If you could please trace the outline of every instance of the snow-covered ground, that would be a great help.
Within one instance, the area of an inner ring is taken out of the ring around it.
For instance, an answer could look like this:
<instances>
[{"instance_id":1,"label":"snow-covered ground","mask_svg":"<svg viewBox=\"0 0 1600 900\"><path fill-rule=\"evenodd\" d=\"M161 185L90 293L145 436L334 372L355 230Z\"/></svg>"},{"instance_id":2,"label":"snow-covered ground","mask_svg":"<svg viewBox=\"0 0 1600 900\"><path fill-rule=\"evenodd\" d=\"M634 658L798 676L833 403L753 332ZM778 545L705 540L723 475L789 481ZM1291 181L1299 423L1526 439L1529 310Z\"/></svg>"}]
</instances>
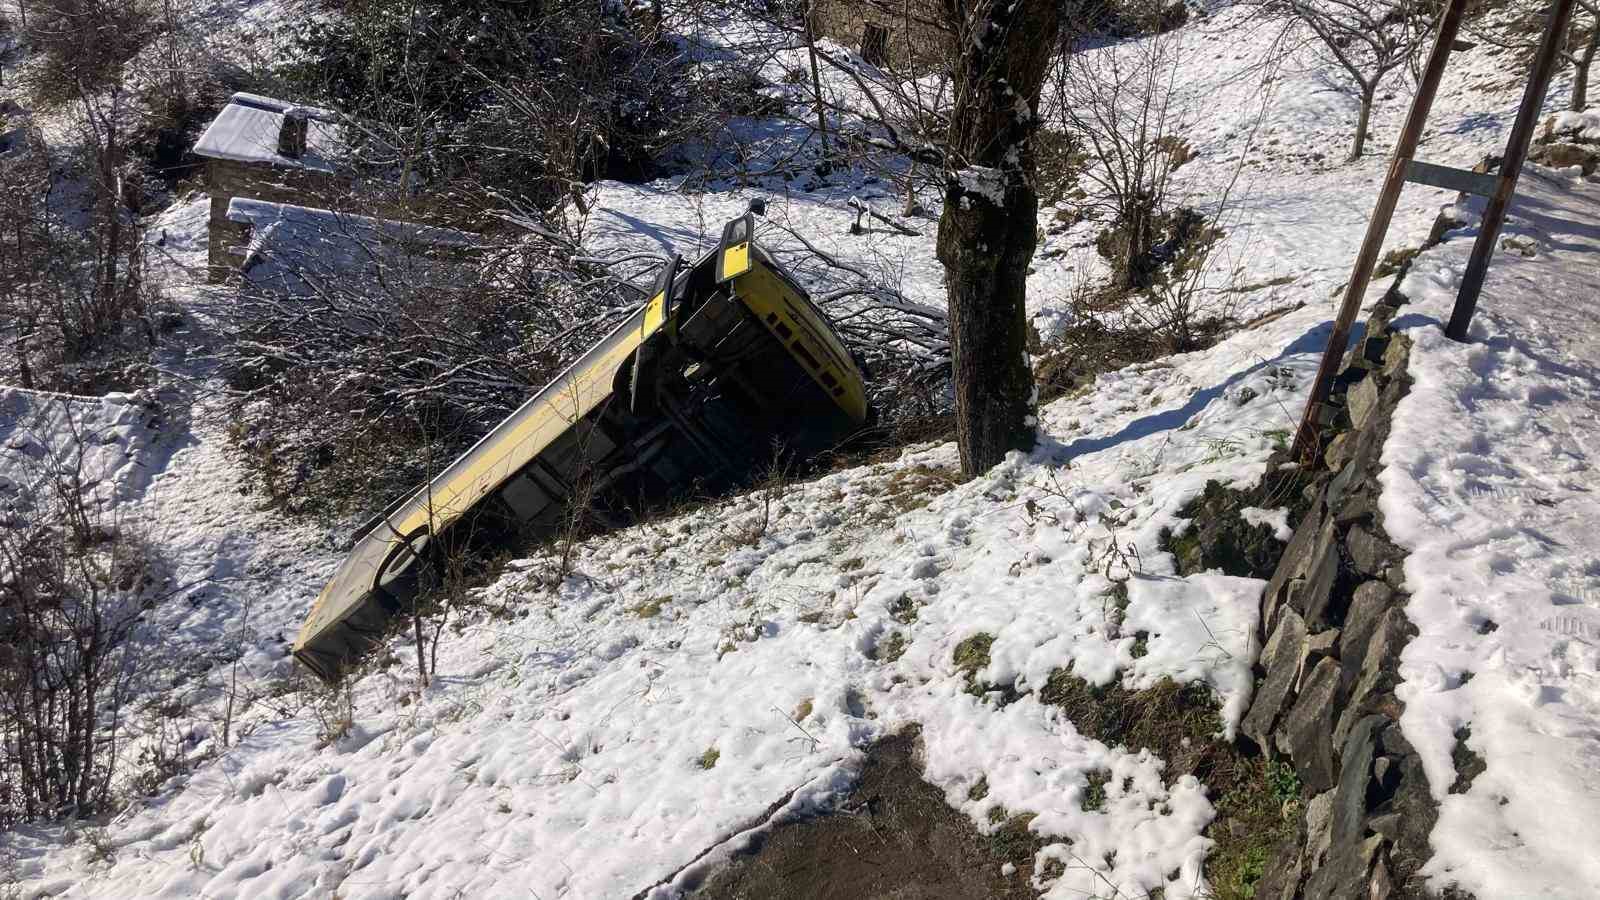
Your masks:
<instances>
[{"instance_id":1,"label":"snow-covered ground","mask_svg":"<svg viewBox=\"0 0 1600 900\"><path fill-rule=\"evenodd\" d=\"M47 827L0 837L28 897L631 897L656 885L661 896L774 812L818 805L847 787L870 741L914 721L923 725L926 777L986 829L992 808L1027 814L1065 874L1035 887L1057 899L1107 893L1199 896L1213 807L1199 781L1164 777L1162 760L1088 739L1036 694L1053 671L1141 688L1165 677L1212 686L1230 731L1248 699L1259 582L1213 575L1178 578L1157 536L1209 479L1251 484L1295 421L1327 333L1333 291L1345 278L1408 94L1399 86L1377 106L1369 158L1340 164L1356 104L1304 57L1283 63L1265 94L1257 77L1271 38L1226 9L1182 29L1193 160L1179 180L1200 204L1237 176L1214 273L1216 293L1251 285L1240 319L1277 308L1291 311L1206 351L1130 367L1042 410L1040 448L959 484L951 445L912 447L897 460L833 473L772 495L738 498L585 542L560 588L542 587L549 559L517 560L444 635L434 685L418 693L404 656L355 680L350 731L329 741L309 694L290 691L284 646L337 558L337 534L258 510L243 496L203 364L209 324L227 298L202 286L206 197L175 204L150 230L167 235L162 276L188 327L164 351L163 422L140 417L146 397L69 401L0 388L1 410L86 409L108 436L101 464L120 507L168 549L192 594L162 609L158 632L197 664L186 686L204 711L236 671L247 695L281 695L241 713L236 744L222 749L213 725L191 723L191 751L218 756L115 818L93 849ZM1584 541L1600 519L1583 467L1596 436L1594 310L1597 191L1556 176L1532 175L1510 233L1530 239L1534 256L1501 252L1482 306L1482 343L1457 348L1436 334L1464 244L1457 239L1420 258L1409 282L1417 391L1402 404L1385 458L1389 531L1414 552L1407 573L1420 635L1407 653L1405 728L1423 754L1442 806L1434 871L1487 897L1544 895L1592 884L1600 689L1595 686L1599 560ZM848 235L851 195L894 211L888 187L848 172L812 191L774 180L743 188L698 179L601 185L588 236L595 249L702 250L752 196L828 254L884 276L915 302L943 305L931 220L915 222L922 235ZM1421 152L1431 162L1466 166L1498 148L1518 93L1482 49L1457 56ZM1029 287L1041 331L1062 320L1074 286L1101 268L1089 224L1046 236ZM1419 245L1446 195L1410 187L1390 230L1390 248ZM1465 795L1447 795L1456 728L1490 766ZM976 681L1015 686L1014 703L974 695L955 655L988 638ZM1110 771L1102 807L1083 810L1090 774ZM1128 578L1128 608L1117 614L1106 564ZM794 240L766 225L762 239L793 250ZM848 100L849 80L829 72L829 89Z\"/></svg>"},{"instance_id":2,"label":"snow-covered ground","mask_svg":"<svg viewBox=\"0 0 1600 900\"><path fill-rule=\"evenodd\" d=\"M1411 553L1406 566L1410 618L1421 632L1406 648L1397 695L1407 704L1401 726L1420 753L1441 810L1429 872L1441 884L1451 879L1479 897L1589 897L1600 878L1600 617L1600 478L1600 226L1600 185L1544 168L1524 174L1472 327L1470 344L1456 344L1442 335L1476 228L1420 256L1402 287L1413 300L1400 322L1416 340L1409 369L1416 384L1397 409L1384 455L1382 507L1388 532ZM1448 793L1456 777L1451 755L1460 729L1469 732L1464 744L1488 765L1465 793ZM1481 203L1463 204L1458 218L1474 222Z\"/></svg>"}]
</instances>

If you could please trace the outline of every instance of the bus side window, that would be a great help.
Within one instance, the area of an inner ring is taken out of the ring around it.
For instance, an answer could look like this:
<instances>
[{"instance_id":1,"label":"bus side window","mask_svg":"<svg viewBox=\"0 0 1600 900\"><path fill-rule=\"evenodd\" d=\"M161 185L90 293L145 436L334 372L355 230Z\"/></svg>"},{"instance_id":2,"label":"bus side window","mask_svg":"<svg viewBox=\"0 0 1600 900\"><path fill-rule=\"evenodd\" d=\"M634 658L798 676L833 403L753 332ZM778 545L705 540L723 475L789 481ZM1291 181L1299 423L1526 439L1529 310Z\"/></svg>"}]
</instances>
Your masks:
<instances>
[{"instance_id":1,"label":"bus side window","mask_svg":"<svg viewBox=\"0 0 1600 900\"><path fill-rule=\"evenodd\" d=\"M519 474L506 483L501 490L501 497L519 519L525 522L532 520L551 503L551 499L541 487L525 474Z\"/></svg>"}]
</instances>

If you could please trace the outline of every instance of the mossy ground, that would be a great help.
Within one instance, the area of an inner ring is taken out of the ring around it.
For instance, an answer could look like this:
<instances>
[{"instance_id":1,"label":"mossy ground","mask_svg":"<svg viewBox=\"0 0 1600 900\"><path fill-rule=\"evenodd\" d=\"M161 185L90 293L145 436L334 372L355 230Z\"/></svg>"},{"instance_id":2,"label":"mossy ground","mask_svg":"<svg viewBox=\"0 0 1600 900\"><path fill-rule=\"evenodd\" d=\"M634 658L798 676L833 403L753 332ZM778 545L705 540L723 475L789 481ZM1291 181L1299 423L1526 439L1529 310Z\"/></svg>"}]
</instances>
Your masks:
<instances>
[{"instance_id":1,"label":"mossy ground","mask_svg":"<svg viewBox=\"0 0 1600 900\"><path fill-rule=\"evenodd\" d=\"M1204 782L1217 812L1206 833L1215 843L1206 861L1206 875L1218 900L1243 900L1251 898L1270 858L1279 845L1296 834L1300 788L1292 772L1221 738L1220 707L1206 686L1193 684L1181 685L1167 678L1146 690L1132 691L1117 683L1095 687L1063 670L1055 672L1039 695L1041 701L1060 707L1083 734L1110 745L1135 750L1147 748L1166 762L1165 774L1169 782L1190 774ZM1091 811L1104 803L1106 781L1102 775L1088 779L1084 808Z\"/></svg>"},{"instance_id":2,"label":"mossy ground","mask_svg":"<svg viewBox=\"0 0 1600 900\"><path fill-rule=\"evenodd\" d=\"M1174 555L1179 573L1186 575L1217 569L1230 576L1269 578L1285 546L1268 526L1246 522L1240 512L1246 508L1274 509L1287 507L1291 526L1306 512L1310 501L1304 496L1309 477L1300 469L1278 469L1283 455L1275 454L1268 464L1268 472L1257 486L1243 491L1230 489L1215 481L1208 482L1201 494L1179 511L1178 517L1189 521L1181 530L1163 532L1163 547Z\"/></svg>"}]
</instances>

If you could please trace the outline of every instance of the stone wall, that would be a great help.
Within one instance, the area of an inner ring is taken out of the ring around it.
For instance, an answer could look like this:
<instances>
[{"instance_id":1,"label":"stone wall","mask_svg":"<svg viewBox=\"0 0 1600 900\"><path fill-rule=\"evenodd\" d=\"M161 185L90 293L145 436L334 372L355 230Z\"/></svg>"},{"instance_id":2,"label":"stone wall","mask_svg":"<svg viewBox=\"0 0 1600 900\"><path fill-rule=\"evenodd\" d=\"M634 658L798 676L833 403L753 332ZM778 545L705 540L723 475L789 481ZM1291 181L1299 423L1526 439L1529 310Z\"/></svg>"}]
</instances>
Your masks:
<instances>
[{"instance_id":1,"label":"stone wall","mask_svg":"<svg viewBox=\"0 0 1600 900\"><path fill-rule=\"evenodd\" d=\"M212 159L207 162L207 186L210 197L210 215L208 233L208 260L212 281L220 281L238 269L241 254L249 236L247 227L227 220L228 206L235 196L274 202L352 211L350 200L352 180L319 171Z\"/></svg>"},{"instance_id":2,"label":"stone wall","mask_svg":"<svg viewBox=\"0 0 1600 900\"><path fill-rule=\"evenodd\" d=\"M231 200L240 197L375 217L405 220L430 219L429 198L421 197L410 201L394 197L394 187L386 183L364 181L352 174L336 174L313 169L303 169L212 159L207 163L207 184L210 197L209 244L208 260L212 281L220 281L238 270L243 250L249 240L248 227L227 220L227 212Z\"/></svg>"},{"instance_id":3,"label":"stone wall","mask_svg":"<svg viewBox=\"0 0 1600 900\"><path fill-rule=\"evenodd\" d=\"M1295 898L1385 898L1423 895L1418 870L1429 854L1428 836L1438 815L1419 758L1403 736L1398 721L1403 706L1394 694L1400 653L1415 631L1404 611L1403 553L1388 539L1378 505L1380 458L1394 408L1409 388L1406 365L1411 342L1388 326L1405 299L1393 288L1369 319L1365 336L1349 354L1334 387L1335 414L1325 433L1321 476L1307 489L1316 495L1285 549L1263 597L1257 691L1240 729L1269 755L1292 762L1307 798L1297 839L1276 849L1254 897L1264 900Z\"/></svg>"}]
</instances>

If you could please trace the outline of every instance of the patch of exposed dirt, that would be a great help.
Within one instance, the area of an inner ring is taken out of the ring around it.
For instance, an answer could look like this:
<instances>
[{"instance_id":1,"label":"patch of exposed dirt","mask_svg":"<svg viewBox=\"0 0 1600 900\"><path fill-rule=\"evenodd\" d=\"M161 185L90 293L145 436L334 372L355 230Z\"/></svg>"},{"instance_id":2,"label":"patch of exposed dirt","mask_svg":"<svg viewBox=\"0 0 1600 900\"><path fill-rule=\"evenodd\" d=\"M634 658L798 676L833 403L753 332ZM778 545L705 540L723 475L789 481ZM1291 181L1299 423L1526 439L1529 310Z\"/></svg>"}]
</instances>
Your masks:
<instances>
[{"instance_id":1,"label":"patch of exposed dirt","mask_svg":"<svg viewBox=\"0 0 1600 900\"><path fill-rule=\"evenodd\" d=\"M1037 896L1030 886L1033 857L1041 843L1026 827L1002 827L992 835L984 835L969 817L947 805L941 791L923 780L916 759L917 731L913 729L880 741L869 753L858 787L838 806L838 812L775 828L761 845L736 858L691 895L698 900L966 900L990 898L1032 900ZM1017 868L1011 876L1001 875L1001 867L1009 861Z\"/></svg>"}]
</instances>

